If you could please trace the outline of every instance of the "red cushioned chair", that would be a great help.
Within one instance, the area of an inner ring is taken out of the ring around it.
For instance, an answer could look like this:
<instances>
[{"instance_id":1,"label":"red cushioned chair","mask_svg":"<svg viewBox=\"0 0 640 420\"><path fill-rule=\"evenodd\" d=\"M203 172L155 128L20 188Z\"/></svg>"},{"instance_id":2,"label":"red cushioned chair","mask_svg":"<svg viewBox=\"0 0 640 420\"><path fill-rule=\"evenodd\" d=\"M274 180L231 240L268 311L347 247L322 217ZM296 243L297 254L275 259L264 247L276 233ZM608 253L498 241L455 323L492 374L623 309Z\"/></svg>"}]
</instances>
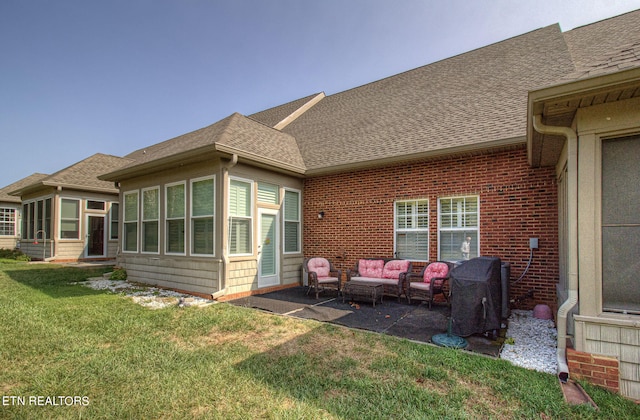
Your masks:
<instances>
[{"instance_id":1,"label":"red cushioned chair","mask_svg":"<svg viewBox=\"0 0 640 420\"><path fill-rule=\"evenodd\" d=\"M334 289L340 292L341 274L341 270L337 270L329 260L322 257L306 258L303 264L303 269L308 281L308 287L307 294L313 289L315 289L316 299L319 299L319 293L327 289Z\"/></svg>"},{"instance_id":2,"label":"red cushioned chair","mask_svg":"<svg viewBox=\"0 0 640 420\"><path fill-rule=\"evenodd\" d=\"M443 294L448 303L448 297L444 291L444 286L449 278L449 274L454 265L449 262L438 261L430 263L421 270L420 274L410 274L406 292L409 305L412 299L423 300L428 301L430 310L435 295Z\"/></svg>"}]
</instances>

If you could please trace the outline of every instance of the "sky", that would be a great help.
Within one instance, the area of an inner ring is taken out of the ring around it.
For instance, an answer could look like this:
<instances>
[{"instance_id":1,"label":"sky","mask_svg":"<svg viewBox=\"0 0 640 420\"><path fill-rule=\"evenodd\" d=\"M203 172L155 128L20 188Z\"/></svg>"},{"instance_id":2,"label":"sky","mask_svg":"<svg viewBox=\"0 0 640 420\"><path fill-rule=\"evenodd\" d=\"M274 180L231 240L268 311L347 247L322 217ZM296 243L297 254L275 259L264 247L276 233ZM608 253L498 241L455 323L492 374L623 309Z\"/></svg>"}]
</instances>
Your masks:
<instances>
[{"instance_id":1,"label":"sky","mask_svg":"<svg viewBox=\"0 0 640 420\"><path fill-rule=\"evenodd\" d=\"M205 127L235 112L247 115L317 93L334 94L556 23L565 31L640 8L639 0L338 0L0 0L0 188L36 172L51 174L97 153L123 156L135 150Z\"/></svg>"}]
</instances>

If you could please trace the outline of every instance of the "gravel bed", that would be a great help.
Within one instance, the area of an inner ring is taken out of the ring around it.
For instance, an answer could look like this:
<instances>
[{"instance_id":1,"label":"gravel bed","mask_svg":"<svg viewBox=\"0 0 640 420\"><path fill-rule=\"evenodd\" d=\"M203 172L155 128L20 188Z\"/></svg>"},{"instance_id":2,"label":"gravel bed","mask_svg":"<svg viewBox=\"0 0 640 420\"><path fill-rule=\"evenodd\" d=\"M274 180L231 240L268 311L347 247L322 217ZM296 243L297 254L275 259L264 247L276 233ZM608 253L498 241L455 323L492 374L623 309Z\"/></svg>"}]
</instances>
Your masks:
<instances>
[{"instance_id":1,"label":"gravel bed","mask_svg":"<svg viewBox=\"0 0 640 420\"><path fill-rule=\"evenodd\" d=\"M193 306L207 306L215 303L215 301L169 290L153 287L136 285L123 280L113 280L102 278L91 278L86 281L74 283L75 284L80 284L95 290L108 290L114 293L119 293L130 298L136 303L151 309L159 309L171 306L178 306L182 307Z\"/></svg>"},{"instance_id":2,"label":"gravel bed","mask_svg":"<svg viewBox=\"0 0 640 420\"><path fill-rule=\"evenodd\" d=\"M557 332L553 320L536 319L533 315L533 311L513 310L508 321L507 338L501 351L500 358L510 361L514 365L546 373L557 374Z\"/></svg>"}]
</instances>

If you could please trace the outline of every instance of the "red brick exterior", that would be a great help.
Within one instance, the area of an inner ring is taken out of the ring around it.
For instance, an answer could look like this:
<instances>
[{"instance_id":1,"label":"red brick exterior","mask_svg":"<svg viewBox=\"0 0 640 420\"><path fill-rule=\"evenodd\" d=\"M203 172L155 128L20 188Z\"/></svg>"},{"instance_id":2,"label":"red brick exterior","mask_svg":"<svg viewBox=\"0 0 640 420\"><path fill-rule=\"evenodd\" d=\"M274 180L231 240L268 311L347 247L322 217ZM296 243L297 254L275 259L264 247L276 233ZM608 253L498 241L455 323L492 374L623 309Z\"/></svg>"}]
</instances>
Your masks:
<instances>
[{"instance_id":1,"label":"red brick exterior","mask_svg":"<svg viewBox=\"0 0 640 420\"><path fill-rule=\"evenodd\" d=\"M570 375L578 379L583 379L592 384L597 385L610 390L615 393L619 393L619 362L616 358L581 352L568 348L566 353L569 370Z\"/></svg>"},{"instance_id":2,"label":"red brick exterior","mask_svg":"<svg viewBox=\"0 0 640 420\"><path fill-rule=\"evenodd\" d=\"M304 244L305 256L326 256L345 272L361 257L392 257L394 240L394 201L406 199L429 199L429 261L436 261L438 253L438 198L473 195L480 196L480 255L496 256L511 264L511 299L517 299L533 289L534 298L520 300L513 307L528 309L539 303L556 305L556 284L558 280L558 236L557 188L554 168L533 169L528 164L525 146L515 150L492 152L453 158L446 158L309 178L305 180L304 195ZM534 258L528 273L519 283L513 284L525 268L529 259L529 240L533 237L539 238L539 249L534 251ZM318 213L322 211L325 217L318 219Z\"/></svg>"}]
</instances>

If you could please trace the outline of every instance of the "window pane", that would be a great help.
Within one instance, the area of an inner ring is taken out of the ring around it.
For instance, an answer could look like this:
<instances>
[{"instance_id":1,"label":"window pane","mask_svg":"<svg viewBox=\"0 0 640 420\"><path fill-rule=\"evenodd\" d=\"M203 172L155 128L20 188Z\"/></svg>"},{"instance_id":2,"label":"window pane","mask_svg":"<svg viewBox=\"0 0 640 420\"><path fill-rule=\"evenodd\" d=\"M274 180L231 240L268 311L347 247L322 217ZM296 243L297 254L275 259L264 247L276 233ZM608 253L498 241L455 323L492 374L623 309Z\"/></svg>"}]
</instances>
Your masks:
<instances>
[{"instance_id":1,"label":"window pane","mask_svg":"<svg viewBox=\"0 0 640 420\"><path fill-rule=\"evenodd\" d=\"M157 220L159 217L159 189L152 189L148 190L143 190L143 220Z\"/></svg>"},{"instance_id":2,"label":"window pane","mask_svg":"<svg viewBox=\"0 0 640 420\"><path fill-rule=\"evenodd\" d=\"M231 222L230 239L230 254L246 254L251 253L251 245L250 240L251 230L250 219L232 218Z\"/></svg>"},{"instance_id":3,"label":"window pane","mask_svg":"<svg viewBox=\"0 0 640 420\"><path fill-rule=\"evenodd\" d=\"M143 251L146 252L158 252L159 248L158 247L158 221L147 221L142 223Z\"/></svg>"},{"instance_id":4,"label":"window pane","mask_svg":"<svg viewBox=\"0 0 640 420\"><path fill-rule=\"evenodd\" d=\"M611 311L629 311L640 312L640 278L638 274L640 267L640 261L637 256L640 248L640 226L629 227L624 225L619 227L603 227L602 243L603 283L602 293L603 297L603 309Z\"/></svg>"},{"instance_id":5,"label":"window pane","mask_svg":"<svg viewBox=\"0 0 640 420\"><path fill-rule=\"evenodd\" d=\"M166 251L169 253L184 253L184 219L176 219L174 220L167 220L166 227L167 225L167 238Z\"/></svg>"},{"instance_id":6,"label":"window pane","mask_svg":"<svg viewBox=\"0 0 640 420\"><path fill-rule=\"evenodd\" d=\"M195 219L192 221L193 225L193 230L192 234L193 238L193 254L202 254L213 255L214 253L213 247L214 239L214 221L212 217L210 218L205 218Z\"/></svg>"},{"instance_id":7,"label":"window pane","mask_svg":"<svg viewBox=\"0 0 640 420\"><path fill-rule=\"evenodd\" d=\"M197 181L192 183L192 216L209 216L214 214L214 183L213 179L207 179L205 180Z\"/></svg>"},{"instance_id":8,"label":"window pane","mask_svg":"<svg viewBox=\"0 0 640 420\"><path fill-rule=\"evenodd\" d=\"M251 184L231 179L230 184L229 198L230 204L230 216L240 216L251 217L251 199L250 195L251 191Z\"/></svg>"},{"instance_id":9,"label":"window pane","mask_svg":"<svg viewBox=\"0 0 640 420\"><path fill-rule=\"evenodd\" d=\"M119 204L117 203L112 203L111 206L111 217L110 238L113 239L118 239L119 223Z\"/></svg>"},{"instance_id":10,"label":"window pane","mask_svg":"<svg viewBox=\"0 0 640 420\"><path fill-rule=\"evenodd\" d=\"M98 210L104 210L105 208L105 202L101 201L87 200L86 205L87 209Z\"/></svg>"},{"instance_id":11,"label":"window pane","mask_svg":"<svg viewBox=\"0 0 640 420\"><path fill-rule=\"evenodd\" d=\"M74 200L62 199L61 202L61 217L65 219L77 219L79 216L79 210L78 201Z\"/></svg>"},{"instance_id":12,"label":"window pane","mask_svg":"<svg viewBox=\"0 0 640 420\"><path fill-rule=\"evenodd\" d=\"M292 221L296 221L300 220L299 212L299 208L300 198L298 192L290 191L285 191L285 212L284 214L285 220Z\"/></svg>"},{"instance_id":13,"label":"window pane","mask_svg":"<svg viewBox=\"0 0 640 420\"><path fill-rule=\"evenodd\" d=\"M428 260L428 232L397 232L396 237L396 248L397 258L416 260L421 260L425 261Z\"/></svg>"},{"instance_id":14,"label":"window pane","mask_svg":"<svg viewBox=\"0 0 640 420\"><path fill-rule=\"evenodd\" d=\"M78 239L79 237L78 221L66 220L61 220L61 227L60 237L63 239Z\"/></svg>"},{"instance_id":15,"label":"window pane","mask_svg":"<svg viewBox=\"0 0 640 420\"><path fill-rule=\"evenodd\" d=\"M124 221L126 222L133 221L137 221L138 217L138 196L137 192L133 193L128 193L124 195Z\"/></svg>"},{"instance_id":16,"label":"window pane","mask_svg":"<svg viewBox=\"0 0 640 420\"><path fill-rule=\"evenodd\" d=\"M185 193L184 184L177 184L179 185L168 186L166 190L167 213L166 218L181 218L185 216Z\"/></svg>"},{"instance_id":17,"label":"window pane","mask_svg":"<svg viewBox=\"0 0 640 420\"><path fill-rule=\"evenodd\" d=\"M299 222L285 222L285 252L299 252L300 249L299 244Z\"/></svg>"},{"instance_id":18,"label":"window pane","mask_svg":"<svg viewBox=\"0 0 640 420\"><path fill-rule=\"evenodd\" d=\"M440 259L448 261L454 261L478 257L477 242L477 232L451 231L441 231L439 240L440 248ZM469 253L468 257L463 254L463 242L465 242L467 238L471 238L469 242Z\"/></svg>"},{"instance_id":19,"label":"window pane","mask_svg":"<svg viewBox=\"0 0 640 420\"><path fill-rule=\"evenodd\" d=\"M262 183L258 183L258 201L260 202L272 204L279 204L279 188L277 185ZM286 191L285 194L286 197Z\"/></svg>"},{"instance_id":20,"label":"window pane","mask_svg":"<svg viewBox=\"0 0 640 420\"><path fill-rule=\"evenodd\" d=\"M124 228L124 250L133 252L137 251L137 222L131 222L129 223L125 223Z\"/></svg>"}]
</instances>

